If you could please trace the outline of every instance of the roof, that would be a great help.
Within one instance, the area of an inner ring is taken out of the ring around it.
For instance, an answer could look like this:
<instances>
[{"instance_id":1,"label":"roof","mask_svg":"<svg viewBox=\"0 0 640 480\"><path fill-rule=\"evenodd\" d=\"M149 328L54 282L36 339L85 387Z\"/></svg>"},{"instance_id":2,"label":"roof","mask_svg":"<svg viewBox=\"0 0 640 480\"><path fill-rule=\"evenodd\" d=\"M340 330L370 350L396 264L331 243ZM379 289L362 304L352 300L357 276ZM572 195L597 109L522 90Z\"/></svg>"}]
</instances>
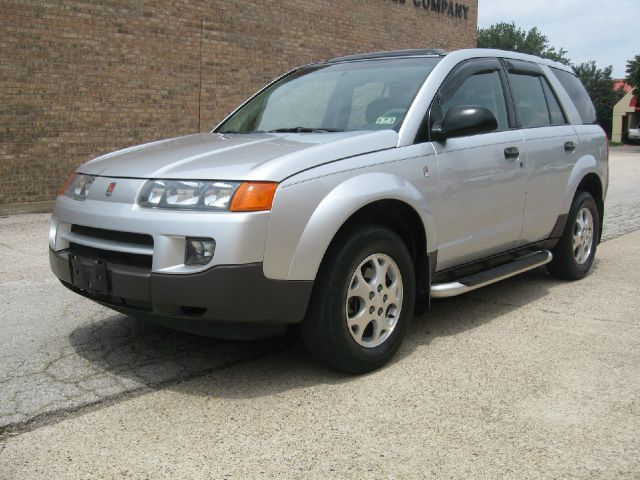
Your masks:
<instances>
[{"instance_id":1,"label":"roof","mask_svg":"<svg viewBox=\"0 0 640 480\"><path fill-rule=\"evenodd\" d=\"M447 51L440 49L406 49L404 50L382 51L358 54L344 56L332 58L327 60L326 63L334 63L346 61L350 61L370 59L398 57L423 56L443 56L447 54Z\"/></svg>"},{"instance_id":2,"label":"roof","mask_svg":"<svg viewBox=\"0 0 640 480\"><path fill-rule=\"evenodd\" d=\"M634 88L629 84L624 81L626 80L620 79L614 79L614 90L617 91L623 89L625 93L629 93Z\"/></svg>"},{"instance_id":3,"label":"roof","mask_svg":"<svg viewBox=\"0 0 640 480\"><path fill-rule=\"evenodd\" d=\"M326 60L324 63L334 63L363 60L404 57L435 56L443 57L447 56L454 57L460 61L465 59L489 57L499 57L517 59L542 64L569 72L575 75L575 71L570 66L551 60L527 54L517 52L491 49L476 48L472 49L464 49L452 51L448 51L440 49L412 49L388 51L382 51L337 57Z\"/></svg>"}]
</instances>

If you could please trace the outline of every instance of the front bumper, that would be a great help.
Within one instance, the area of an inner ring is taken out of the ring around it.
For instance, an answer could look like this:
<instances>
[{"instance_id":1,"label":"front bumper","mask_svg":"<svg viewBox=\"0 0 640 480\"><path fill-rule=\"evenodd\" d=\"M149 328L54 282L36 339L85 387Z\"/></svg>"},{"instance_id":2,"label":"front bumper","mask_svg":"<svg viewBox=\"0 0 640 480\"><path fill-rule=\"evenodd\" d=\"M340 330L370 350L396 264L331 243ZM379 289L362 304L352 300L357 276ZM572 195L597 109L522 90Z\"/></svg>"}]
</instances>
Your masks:
<instances>
[{"instance_id":1,"label":"front bumper","mask_svg":"<svg viewBox=\"0 0 640 480\"><path fill-rule=\"evenodd\" d=\"M74 279L69 250L57 251L50 250L49 254L52 271L65 286L80 294L115 310L173 328L194 333L231 338L255 338L267 335L289 324L299 323L305 315L313 285L313 281L291 281L267 279L263 273L262 263L216 266L201 272L181 275L157 273L146 267L121 264L108 261L104 262L106 275L105 284L97 291Z\"/></svg>"},{"instance_id":2,"label":"front bumper","mask_svg":"<svg viewBox=\"0 0 640 480\"><path fill-rule=\"evenodd\" d=\"M57 198L50 229L49 246L53 251L62 251L70 248L73 243L104 250L114 250L126 253L147 255L152 263L152 272L181 275L203 271L213 266L258 263L263 261L265 238L270 216L269 211L251 212L217 212L177 211L139 207L135 201L145 179L129 179L96 177L85 201L79 201L63 196ZM185 265L186 237L214 239L216 245L215 253L210 263L204 266L196 265ZM72 231L76 227L107 230L107 236ZM131 235L145 235L153 240L140 248L139 242L130 240ZM104 193L111 183L118 184L109 198ZM122 237L114 234L125 232Z\"/></svg>"}]
</instances>

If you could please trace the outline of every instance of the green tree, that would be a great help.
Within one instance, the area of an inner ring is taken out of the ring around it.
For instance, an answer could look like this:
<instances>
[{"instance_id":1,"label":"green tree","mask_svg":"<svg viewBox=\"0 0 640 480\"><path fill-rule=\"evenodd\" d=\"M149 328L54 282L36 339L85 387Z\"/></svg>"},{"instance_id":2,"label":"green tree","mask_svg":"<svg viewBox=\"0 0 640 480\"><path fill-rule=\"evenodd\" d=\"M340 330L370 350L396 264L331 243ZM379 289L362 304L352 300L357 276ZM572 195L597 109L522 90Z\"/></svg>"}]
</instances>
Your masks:
<instances>
[{"instance_id":1,"label":"green tree","mask_svg":"<svg viewBox=\"0 0 640 480\"><path fill-rule=\"evenodd\" d=\"M501 22L486 28L482 28L478 29L478 33L477 44L479 48L492 48L517 52L535 55L546 58L566 64L570 64L570 60L566 56L566 51L562 48L557 50L549 45L548 39L536 26L527 31L525 29L518 27L513 23Z\"/></svg>"},{"instance_id":2,"label":"green tree","mask_svg":"<svg viewBox=\"0 0 640 480\"><path fill-rule=\"evenodd\" d=\"M636 97L636 98L640 98L640 55L635 55L634 59L627 61L627 66L626 73L627 75L625 79L627 83L631 84L634 88L633 93Z\"/></svg>"},{"instance_id":3,"label":"green tree","mask_svg":"<svg viewBox=\"0 0 640 480\"><path fill-rule=\"evenodd\" d=\"M613 90L614 83L611 76L613 67L609 66L603 69L598 68L595 61L592 61L572 66L589 94L596 109L598 122L609 136L612 128L612 121L613 107L620 99L624 95L623 91L617 92Z\"/></svg>"}]
</instances>

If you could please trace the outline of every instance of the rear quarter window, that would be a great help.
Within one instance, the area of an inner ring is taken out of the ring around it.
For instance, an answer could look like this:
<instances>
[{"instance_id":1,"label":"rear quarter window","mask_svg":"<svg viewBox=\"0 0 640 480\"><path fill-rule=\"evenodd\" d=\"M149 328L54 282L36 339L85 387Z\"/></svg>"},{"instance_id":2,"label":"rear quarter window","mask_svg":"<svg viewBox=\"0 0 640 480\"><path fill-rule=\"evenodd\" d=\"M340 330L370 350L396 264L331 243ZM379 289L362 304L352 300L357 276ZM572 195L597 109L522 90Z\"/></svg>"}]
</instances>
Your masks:
<instances>
[{"instance_id":1,"label":"rear quarter window","mask_svg":"<svg viewBox=\"0 0 640 480\"><path fill-rule=\"evenodd\" d=\"M574 74L555 68L551 68L551 69L569 95L579 113L582 120L583 124L593 124L597 123L597 118L595 108L585 88L580 81Z\"/></svg>"}]
</instances>

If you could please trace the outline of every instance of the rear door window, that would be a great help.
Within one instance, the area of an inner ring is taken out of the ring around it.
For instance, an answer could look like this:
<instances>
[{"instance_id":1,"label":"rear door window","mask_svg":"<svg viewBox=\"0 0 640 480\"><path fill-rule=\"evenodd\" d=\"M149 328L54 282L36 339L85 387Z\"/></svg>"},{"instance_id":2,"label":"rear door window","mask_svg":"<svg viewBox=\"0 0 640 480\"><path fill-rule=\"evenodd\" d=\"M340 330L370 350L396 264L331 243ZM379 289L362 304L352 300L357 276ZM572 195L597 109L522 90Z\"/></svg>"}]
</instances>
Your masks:
<instances>
[{"instance_id":1,"label":"rear door window","mask_svg":"<svg viewBox=\"0 0 640 480\"><path fill-rule=\"evenodd\" d=\"M556 97L548 83L546 79L540 77L545 95L552 125L562 125L566 123L562 110Z\"/></svg>"},{"instance_id":2,"label":"rear door window","mask_svg":"<svg viewBox=\"0 0 640 480\"><path fill-rule=\"evenodd\" d=\"M545 94L541 77L537 76L511 73L509 76L509 81L512 91L516 108L522 128L530 128L548 126L552 125L551 117Z\"/></svg>"}]
</instances>

